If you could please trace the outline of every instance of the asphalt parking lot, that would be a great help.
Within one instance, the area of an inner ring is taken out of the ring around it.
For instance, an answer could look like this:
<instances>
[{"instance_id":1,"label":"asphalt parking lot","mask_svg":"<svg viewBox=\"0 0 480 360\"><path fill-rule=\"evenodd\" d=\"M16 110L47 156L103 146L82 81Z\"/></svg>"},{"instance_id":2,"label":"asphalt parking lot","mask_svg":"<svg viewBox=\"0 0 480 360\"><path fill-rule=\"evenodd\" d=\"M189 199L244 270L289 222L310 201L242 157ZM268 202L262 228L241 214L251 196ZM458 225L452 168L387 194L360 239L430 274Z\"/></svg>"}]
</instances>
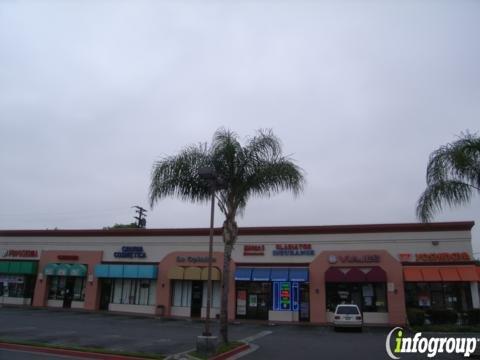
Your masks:
<instances>
[{"instance_id":1,"label":"asphalt parking lot","mask_svg":"<svg viewBox=\"0 0 480 360\"><path fill-rule=\"evenodd\" d=\"M164 355L175 354L194 348L196 336L202 333L203 323L198 321L184 320L175 320L97 312L67 311L60 310L23 308L5 308L0 308L0 339L19 340L64 345L74 345L88 347L100 347L118 351L158 353ZM331 360L350 359L389 359L385 350L385 340L390 328L365 328L362 333L349 331L335 332L330 327L306 325L276 325L248 323L233 324L229 327L231 340L250 338L253 351L242 358L247 360L262 359L290 360L298 358L305 359L317 359L322 358ZM16 353L0 350L0 359L57 359L57 357ZM426 355L402 354L401 359L427 359ZM433 359L460 359L464 356L439 354ZM213 326L214 333L218 333L218 323ZM466 334L464 335L480 337L480 334Z\"/></svg>"}]
</instances>

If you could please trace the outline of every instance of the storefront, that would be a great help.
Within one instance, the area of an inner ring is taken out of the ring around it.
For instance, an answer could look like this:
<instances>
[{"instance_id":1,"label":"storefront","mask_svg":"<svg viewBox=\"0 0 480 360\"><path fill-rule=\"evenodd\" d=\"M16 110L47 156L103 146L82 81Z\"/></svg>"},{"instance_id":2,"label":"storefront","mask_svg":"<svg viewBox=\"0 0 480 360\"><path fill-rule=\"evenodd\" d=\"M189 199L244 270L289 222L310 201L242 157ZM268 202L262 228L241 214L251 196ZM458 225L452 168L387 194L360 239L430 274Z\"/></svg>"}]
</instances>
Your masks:
<instances>
[{"instance_id":1,"label":"storefront","mask_svg":"<svg viewBox=\"0 0 480 360\"><path fill-rule=\"evenodd\" d=\"M98 295L97 291L98 287L98 282L93 273L95 265L101 262L102 256L102 251L70 251L44 250L41 255L39 265L39 272L36 280L33 306L40 306L87 309L92 310L97 309Z\"/></svg>"},{"instance_id":2,"label":"storefront","mask_svg":"<svg viewBox=\"0 0 480 360\"><path fill-rule=\"evenodd\" d=\"M156 295L158 266L149 264L100 264L95 266L95 274L96 278L100 279L100 299L99 306L100 310L121 311L139 313L155 314L156 310Z\"/></svg>"},{"instance_id":3,"label":"storefront","mask_svg":"<svg viewBox=\"0 0 480 360\"><path fill-rule=\"evenodd\" d=\"M2 260L0 263L0 304L29 305L31 304L37 272L38 261L8 261Z\"/></svg>"},{"instance_id":4,"label":"storefront","mask_svg":"<svg viewBox=\"0 0 480 360\"><path fill-rule=\"evenodd\" d=\"M470 255L464 252L462 253L434 253L406 254L402 254L406 298L406 304L407 308L418 308L426 310L433 309L450 309L459 312L463 312L478 306L478 285L479 277L477 272L477 268L471 261Z\"/></svg>"},{"instance_id":5,"label":"storefront","mask_svg":"<svg viewBox=\"0 0 480 360\"><path fill-rule=\"evenodd\" d=\"M480 273L473 259L471 232L474 222L447 222L449 223L271 227L241 228L227 274L223 274L223 243L220 229L216 229L213 243L211 318L220 314L221 280L224 275L228 280L228 319L250 319L292 322L306 321L318 324L330 323L335 306L344 303L355 303L361 308L366 324L405 325L408 307L426 309L448 308L459 312L480 307L479 287ZM30 304L33 292L33 307L58 307L131 312L190 318L205 318L207 311L208 247L209 229L121 229L117 230L0 230L0 303ZM19 249L10 249L12 242Z\"/></svg>"},{"instance_id":6,"label":"storefront","mask_svg":"<svg viewBox=\"0 0 480 360\"><path fill-rule=\"evenodd\" d=\"M316 274L311 281L314 291L310 292L314 313L313 317L321 321L332 322L336 306L342 304L354 304L359 306L366 324L394 324L404 322L406 315L404 301L402 270L402 264L386 251L324 251L310 264L310 272ZM325 313L321 312L321 307L325 308Z\"/></svg>"},{"instance_id":7,"label":"storefront","mask_svg":"<svg viewBox=\"0 0 480 360\"><path fill-rule=\"evenodd\" d=\"M47 280L48 288L48 299L47 306L53 307L74 308L84 308L87 267L85 264L54 263L49 263L45 268L43 273Z\"/></svg>"},{"instance_id":8,"label":"storefront","mask_svg":"<svg viewBox=\"0 0 480 360\"><path fill-rule=\"evenodd\" d=\"M235 309L236 319L252 319L278 321L309 321L309 300L308 268L285 268L237 267L235 274L236 304Z\"/></svg>"}]
</instances>

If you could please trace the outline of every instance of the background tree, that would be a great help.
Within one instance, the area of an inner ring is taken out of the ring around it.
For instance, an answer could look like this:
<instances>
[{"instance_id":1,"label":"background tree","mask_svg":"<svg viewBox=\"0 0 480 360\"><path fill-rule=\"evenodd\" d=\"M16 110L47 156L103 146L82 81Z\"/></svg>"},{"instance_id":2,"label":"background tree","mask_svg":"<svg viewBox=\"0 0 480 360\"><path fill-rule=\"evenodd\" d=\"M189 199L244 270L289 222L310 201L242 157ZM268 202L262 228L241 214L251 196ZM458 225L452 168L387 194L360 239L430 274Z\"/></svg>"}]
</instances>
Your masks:
<instances>
[{"instance_id":1,"label":"background tree","mask_svg":"<svg viewBox=\"0 0 480 360\"><path fill-rule=\"evenodd\" d=\"M114 229L119 229L134 228L138 228L137 224L134 222L133 222L129 224L122 224L116 223L112 226L110 227L106 227L102 228L105 230Z\"/></svg>"},{"instance_id":2,"label":"background tree","mask_svg":"<svg viewBox=\"0 0 480 360\"><path fill-rule=\"evenodd\" d=\"M222 181L222 188L217 191L217 205L225 217L223 224L224 257L223 268L220 323L220 332L223 342L228 343L228 300L231 254L238 235L238 229L236 217L244 211L248 200L252 197L267 197L285 190L290 190L296 195L302 190L304 183L303 171L287 156L283 156L280 140L270 131L258 131L254 137L248 139L245 145L241 145L236 134L228 130L220 129L215 132L210 146L203 144L189 146L176 155L166 157L154 163L151 176L150 195L150 203L152 207L159 200L168 196L175 196L187 201L198 202L208 202L211 197L209 185L198 176L198 169L202 167L213 167L217 175Z\"/></svg>"},{"instance_id":3,"label":"background tree","mask_svg":"<svg viewBox=\"0 0 480 360\"><path fill-rule=\"evenodd\" d=\"M460 136L458 140L443 146L433 152L430 156L426 175L427 187L419 199L417 205L416 213L419 219L424 222L431 221L436 210L441 210L445 203L451 207L468 203L475 192L480 192L480 138L467 132Z\"/></svg>"}]
</instances>

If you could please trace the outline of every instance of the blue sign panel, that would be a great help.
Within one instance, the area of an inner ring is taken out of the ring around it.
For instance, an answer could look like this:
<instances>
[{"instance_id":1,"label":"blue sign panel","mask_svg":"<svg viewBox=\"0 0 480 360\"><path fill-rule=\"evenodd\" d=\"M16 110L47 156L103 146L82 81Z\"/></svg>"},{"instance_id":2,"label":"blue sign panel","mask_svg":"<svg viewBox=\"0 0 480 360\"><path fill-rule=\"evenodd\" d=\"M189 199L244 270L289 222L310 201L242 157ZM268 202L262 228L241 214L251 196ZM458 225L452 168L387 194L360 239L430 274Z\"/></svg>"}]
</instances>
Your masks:
<instances>
[{"instance_id":1,"label":"blue sign panel","mask_svg":"<svg viewBox=\"0 0 480 360\"><path fill-rule=\"evenodd\" d=\"M114 253L114 257L117 258L146 258L146 254L142 246L122 246L121 251L117 252Z\"/></svg>"}]
</instances>

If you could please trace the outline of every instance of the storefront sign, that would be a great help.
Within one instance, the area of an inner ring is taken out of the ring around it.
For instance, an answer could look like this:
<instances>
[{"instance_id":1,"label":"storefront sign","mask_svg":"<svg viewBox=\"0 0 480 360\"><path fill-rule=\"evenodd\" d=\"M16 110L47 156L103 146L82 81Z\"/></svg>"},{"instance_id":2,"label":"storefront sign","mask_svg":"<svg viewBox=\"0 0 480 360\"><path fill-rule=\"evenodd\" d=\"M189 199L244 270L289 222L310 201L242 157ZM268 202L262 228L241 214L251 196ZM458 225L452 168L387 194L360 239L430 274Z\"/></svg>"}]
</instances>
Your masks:
<instances>
[{"instance_id":1,"label":"storefront sign","mask_svg":"<svg viewBox=\"0 0 480 360\"><path fill-rule=\"evenodd\" d=\"M343 263L379 263L380 261L380 256L378 255L372 255L368 254L370 255L339 255L341 256L331 255L329 256L328 260L330 264L334 264L338 262Z\"/></svg>"},{"instance_id":2,"label":"storefront sign","mask_svg":"<svg viewBox=\"0 0 480 360\"><path fill-rule=\"evenodd\" d=\"M274 304L273 308L277 311L292 311L290 310L298 311L298 282L274 282L273 286L274 290Z\"/></svg>"},{"instance_id":3,"label":"storefront sign","mask_svg":"<svg viewBox=\"0 0 480 360\"><path fill-rule=\"evenodd\" d=\"M79 260L79 256L77 255L59 255L56 257L60 260L76 261Z\"/></svg>"},{"instance_id":4,"label":"storefront sign","mask_svg":"<svg viewBox=\"0 0 480 360\"><path fill-rule=\"evenodd\" d=\"M113 254L115 258L146 258L146 254L142 246L122 246L122 247L120 252L116 252Z\"/></svg>"},{"instance_id":5,"label":"storefront sign","mask_svg":"<svg viewBox=\"0 0 480 360\"><path fill-rule=\"evenodd\" d=\"M34 258L38 257L38 251L36 250L22 250L8 249L3 251L2 257L24 258Z\"/></svg>"},{"instance_id":6,"label":"storefront sign","mask_svg":"<svg viewBox=\"0 0 480 360\"><path fill-rule=\"evenodd\" d=\"M207 256L177 256L176 261L180 263L186 263L184 262L190 263L194 263L192 264L199 263L208 263L209 261L209 257ZM216 258L212 258L212 262L216 262Z\"/></svg>"},{"instance_id":7,"label":"storefront sign","mask_svg":"<svg viewBox=\"0 0 480 360\"><path fill-rule=\"evenodd\" d=\"M244 249L243 254L245 256L264 256L265 248L265 246L263 245L244 245Z\"/></svg>"},{"instance_id":8,"label":"storefront sign","mask_svg":"<svg viewBox=\"0 0 480 360\"><path fill-rule=\"evenodd\" d=\"M471 260L470 255L466 252L459 252L455 253L416 253L415 257L410 253L403 253L399 254L400 261L405 262L410 262L414 261L419 262L456 262L469 261Z\"/></svg>"},{"instance_id":9,"label":"storefront sign","mask_svg":"<svg viewBox=\"0 0 480 360\"><path fill-rule=\"evenodd\" d=\"M310 256L315 255L315 251L312 248L311 244L276 244L275 249L272 253L273 256Z\"/></svg>"}]
</instances>

